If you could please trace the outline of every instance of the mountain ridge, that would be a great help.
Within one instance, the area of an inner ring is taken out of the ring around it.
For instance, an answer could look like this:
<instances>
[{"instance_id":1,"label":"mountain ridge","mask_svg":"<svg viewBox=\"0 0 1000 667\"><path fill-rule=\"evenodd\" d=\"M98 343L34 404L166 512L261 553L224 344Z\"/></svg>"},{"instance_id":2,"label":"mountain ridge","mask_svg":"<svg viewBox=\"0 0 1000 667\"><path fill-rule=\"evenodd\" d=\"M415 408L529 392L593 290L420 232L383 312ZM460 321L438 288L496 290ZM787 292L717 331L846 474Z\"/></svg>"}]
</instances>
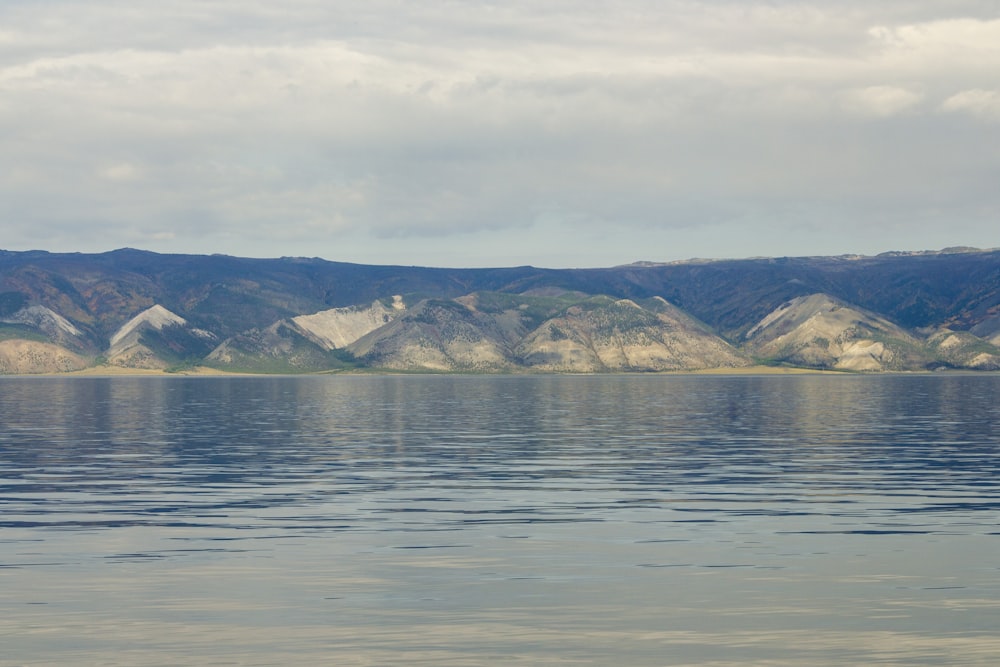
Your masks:
<instances>
[{"instance_id":1,"label":"mountain ridge","mask_svg":"<svg viewBox=\"0 0 1000 667\"><path fill-rule=\"evenodd\" d=\"M161 254L128 248L97 254L0 250L0 342L18 341L17 362L0 369L4 373L32 372L31 358L39 358L37 373L100 364L162 368L207 364L231 370L306 372L358 368L436 371L509 372L574 372L692 370L759 363L857 371L960 369L994 370L1000 361L1000 250L956 247L935 251L893 251L873 256L856 255L640 262L610 268L550 269L529 266L461 269L356 264L301 257L259 259L220 255ZM123 340L140 353L134 361L121 354ZM780 336L761 335L780 319L784 328Z\"/></svg>"}]
</instances>

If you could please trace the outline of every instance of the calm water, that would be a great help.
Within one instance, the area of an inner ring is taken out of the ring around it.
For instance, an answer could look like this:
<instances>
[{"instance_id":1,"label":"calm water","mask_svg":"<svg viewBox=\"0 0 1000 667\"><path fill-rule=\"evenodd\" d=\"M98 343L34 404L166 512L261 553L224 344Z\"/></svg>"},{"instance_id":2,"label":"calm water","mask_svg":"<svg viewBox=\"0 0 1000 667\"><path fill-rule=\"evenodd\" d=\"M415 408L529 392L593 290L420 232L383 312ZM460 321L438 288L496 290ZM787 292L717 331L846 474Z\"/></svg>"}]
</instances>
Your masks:
<instances>
[{"instance_id":1,"label":"calm water","mask_svg":"<svg viewBox=\"0 0 1000 667\"><path fill-rule=\"evenodd\" d=\"M1000 665L1000 376L553 377L9 378L0 380L0 664L5 665L797 665Z\"/></svg>"}]
</instances>

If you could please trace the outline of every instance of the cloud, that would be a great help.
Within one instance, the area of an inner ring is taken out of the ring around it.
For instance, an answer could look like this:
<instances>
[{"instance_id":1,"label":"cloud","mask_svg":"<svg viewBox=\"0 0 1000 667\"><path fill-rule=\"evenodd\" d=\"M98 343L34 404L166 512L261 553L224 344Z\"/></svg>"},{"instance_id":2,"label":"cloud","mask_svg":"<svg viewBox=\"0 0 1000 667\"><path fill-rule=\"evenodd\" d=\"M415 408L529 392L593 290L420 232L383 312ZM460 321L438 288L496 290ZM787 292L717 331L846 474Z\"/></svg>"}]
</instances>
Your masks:
<instances>
[{"instance_id":1,"label":"cloud","mask_svg":"<svg viewBox=\"0 0 1000 667\"><path fill-rule=\"evenodd\" d=\"M974 116L996 121L1000 119L1000 91L994 90L973 89L960 92L950 97L943 102L942 109L949 112L965 112Z\"/></svg>"},{"instance_id":2,"label":"cloud","mask_svg":"<svg viewBox=\"0 0 1000 667\"><path fill-rule=\"evenodd\" d=\"M511 262L546 261L520 255L562 242L589 256L599 242L609 261L628 261L638 238L689 239L692 245L668 250L689 255L791 254L778 247L794 236L807 246L809 225L839 224L844 252L893 248L850 245L870 242L872 224L908 231L907 239L936 238L932 226L961 218L966 236L945 245L978 244L995 222L997 195L977 184L998 174L998 158L982 147L998 116L994 76L1000 69L1000 22L990 16L988 2L919 2L885 8L872 3L760 2L533 2L326 3L301 0L277 12L270 3L178 2L152 7L97 0L90 3L4 3L0 15L0 128L0 221L9 244L53 243L70 250L148 242L152 248L256 254L340 254L370 262L405 246L431 263L480 242L482 257L508 253ZM830 238L817 232L814 251L823 252Z\"/></svg>"},{"instance_id":3,"label":"cloud","mask_svg":"<svg viewBox=\"0 0 1000 667\"><path fill-rule=\"evenodd\" d=\"M845 109L851 112L866 115L883 118L899 114L915 107L923 99L921 94L904 88L892 86L869 86L864 88L851 90L844 93L842 97Z\"/></svg>"},{"instance_id":4,"label":"cloud","mask_svg":"<svg viewBox=\"0 0 1000 667\"><path fill-rule=\"evenodd\" d=\"M100 170L100 176L108 181L127 182L134 181L141 178L141 170L132 164L126 163L118 163L106 167Z\"/></svg>"}]
</instances>

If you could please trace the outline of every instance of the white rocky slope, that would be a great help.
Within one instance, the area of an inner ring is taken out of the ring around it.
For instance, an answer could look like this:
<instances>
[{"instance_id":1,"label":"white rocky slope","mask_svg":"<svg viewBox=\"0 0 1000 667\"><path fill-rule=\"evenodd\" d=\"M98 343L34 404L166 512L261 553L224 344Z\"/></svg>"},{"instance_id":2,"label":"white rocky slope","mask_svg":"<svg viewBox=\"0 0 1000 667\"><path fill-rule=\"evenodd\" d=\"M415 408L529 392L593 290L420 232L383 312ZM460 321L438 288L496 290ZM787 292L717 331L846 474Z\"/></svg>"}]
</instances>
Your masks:
<instances>
[{"instance_id":1,"label":"white rocky slope","mask_svg":"<svg viewBox=\"0 0 1000 667\"><path fill-rule=\"evenodd\" d=\"M380 301L376 301L367 307L357 306L330 309L312 314L293 317L292 322L307 336L326 350L344 348L371 332L387 324L406 309L401 296L394 296L392 308L386 306Z\"/></svg>"},{"instance_id":2,"label":"white rocky slope","mask_svg":"<svg viewBox=\"0 0 1000 667\"><path fill-rule=\"evenodd\" d=\"M814 294L793 299L774 310L746 333L747 349L759 357L806 366L861 371L874 371L908 367L921 363L920 342L900 327L876 315L851 306L825 294Z\"/></svg>"},{"instance_id":3,"label":"white rocky slope","mask_svg":"<svg viewBox=\"0 0 1000 667\"><path fill-rule=\"evenodd\" d=\"M66 319L54 311L44 306L38 305L32 305L24 308L2 320L4 322L26 324L37 328L50 335L59 332L78 337L83 335L81 331Z\"/></svg>"},{"instance_id":4,"label":"white rocky slope","mask_svg":"<svg viewBox=\"0 0 1000 667\"><path fill-rule=\"evenodd\" d=\"M145 328L162 329L166 326L173 325L187 325L187 320L173 313L162 306L155 304L135 316L119 328L115 334L110 338L109 348L112 352L130 344L130 340L136 337L137 333Z\"/></svg>"},{"instance_id":5,"label":"white rocky slope","mask_svg":"<svg viewBox=\"0 0 1000 667\"><path fill-rule=\"evenodd\" d=\"M183 327L187 335L209 341L217 339L214 335L201 329L189 328L186 320L158 304L155 304L137 315L120 327L112 337L106 355L108 364L118 366L138 368L165 368L171 364L141 342L143 334L150 331L162 331L171 327Z\"/></svg>"},{"instance_id":6,"label":"white rocky slope","mask_svg":"<svg viewBox=\"0 0 1000 667\"><path fill-rule=\"evenodd\" d=\"M83 333L69 321L51 309L40 305L32 305L0 319L0 323L21 325L35 330L39 336L48 340L36 340L29 337L11 337L0 341L0 374L33 374L72 371L86 367L92 361L86 354L89 348Z\"/></svg>"},{"instance_id":7,"label":"white rocky slope","mask_svg":"<svg viewBox=\"0 0 1000 667\"><path fill-rule=\"evenodd\" d=\"M86 346L84 335L78 328L65 318L51 309L41 305L33 305L24 308L0 320L2 323L21 324L36 329L47 337L51 342L79 351Z\"/></svg>"}]
</instances>

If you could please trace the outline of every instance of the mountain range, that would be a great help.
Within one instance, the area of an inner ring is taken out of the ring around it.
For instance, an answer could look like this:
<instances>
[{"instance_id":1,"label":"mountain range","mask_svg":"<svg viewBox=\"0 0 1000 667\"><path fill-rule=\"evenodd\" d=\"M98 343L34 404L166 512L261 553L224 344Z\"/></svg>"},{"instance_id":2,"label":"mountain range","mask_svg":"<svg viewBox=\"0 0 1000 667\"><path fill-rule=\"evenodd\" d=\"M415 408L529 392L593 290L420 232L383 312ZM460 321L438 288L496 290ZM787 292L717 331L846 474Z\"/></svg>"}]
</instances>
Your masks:
<instances>
[{"instance_id":1,"label":"mountain range","mask_svg":"<svg viewBox=\"0 0 1000 667\"><path fill-rule=\"evenodd\" d=\"M1000 369L1000 249L952 248L940 251L894 252L873 256L797 257L649 262L595 269L546 269L527 266L489 269L462 269L360 265L309 258L252 259L218 255L167 255L127 248L99 254L0 251L0 374L64 372L103 366L175 370L204 366L235 372L327 372L363 369L434 372L642 372L728 369L764 365L861 372Z\"/></svg>"}]
</instances>

